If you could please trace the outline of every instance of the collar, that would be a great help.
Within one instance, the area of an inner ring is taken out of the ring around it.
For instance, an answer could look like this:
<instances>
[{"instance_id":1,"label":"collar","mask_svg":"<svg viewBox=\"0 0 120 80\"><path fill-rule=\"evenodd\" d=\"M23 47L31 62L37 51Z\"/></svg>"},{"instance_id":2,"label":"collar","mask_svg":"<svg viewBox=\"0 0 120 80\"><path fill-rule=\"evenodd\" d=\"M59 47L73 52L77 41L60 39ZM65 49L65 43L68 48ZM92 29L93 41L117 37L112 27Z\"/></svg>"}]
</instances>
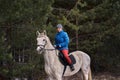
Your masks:
<instances>
[{"instance_id":1,"label":"collar","mask_svg":"<svg viewBox=\"0 0 120 80\"><path fill-rule=\"evenodd\" d=\"M58 31L58 34L63 32L63 31L62 29L59 33Z\"/></svg>"}]
</instances>

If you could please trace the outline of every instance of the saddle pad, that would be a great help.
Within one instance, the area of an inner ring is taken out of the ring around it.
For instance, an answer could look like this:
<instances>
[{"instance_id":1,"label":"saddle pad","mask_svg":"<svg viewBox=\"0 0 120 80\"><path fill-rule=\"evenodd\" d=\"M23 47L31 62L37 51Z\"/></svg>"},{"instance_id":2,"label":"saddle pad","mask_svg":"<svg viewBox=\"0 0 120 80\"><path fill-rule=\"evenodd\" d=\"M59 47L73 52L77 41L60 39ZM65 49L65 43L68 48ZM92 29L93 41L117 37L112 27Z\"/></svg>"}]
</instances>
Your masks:
<instances>
[{"instance_id":1,"label":"saddle pad","mask_svg":"<svg viewBox=\"0 0 120 80\"><path fill-rule=\"evenodd\" d=\"M69 56L72 61L73 64L77 63L76 62L76 61L73 55L71 55Z\"/></svg>"},{"instance_id":2,"label":"saddle pad","mask_svg":"<svg viewBox=\"0 0 120 80\"><path fill-rule=\"evenodd\" d=\"M59 53L59 59L61 63L65 66L69 65L67 61L62 53ZM76 61L73 55L72 54L69 56L73 64L77 63L76 62Z\"/></svg>"}]
</instances>

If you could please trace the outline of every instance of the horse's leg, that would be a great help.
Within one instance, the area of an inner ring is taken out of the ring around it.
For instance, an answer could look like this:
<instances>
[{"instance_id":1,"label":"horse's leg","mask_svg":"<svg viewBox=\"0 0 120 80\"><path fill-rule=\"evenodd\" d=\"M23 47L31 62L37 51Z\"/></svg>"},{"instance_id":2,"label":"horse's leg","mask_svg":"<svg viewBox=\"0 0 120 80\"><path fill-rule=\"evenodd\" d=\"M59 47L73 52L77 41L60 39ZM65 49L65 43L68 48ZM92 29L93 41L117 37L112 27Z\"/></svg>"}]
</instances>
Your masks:
<instances>
[{"instance_id":1,"label":"horse's leg","mask_svg":"<svg viewBox=\"0 0 120 80\"><path fill-rule=\"evenodd\" d=\"M89 68L88 79L88 80L92 80L92 75L91 68Z\"/></svg>"},{"instance_id":2,"label":"horse's leg","mask_svg":"<svg viewBox=\"0 0 120 80\"><path fill-rule=\"evenodd\" d=\"M54 80L52 76L49 76L47 80Z\"/></svg>"},{"instance_id":3,"label":"horse's leg","mask_svg":"<svg viewBox=\"0 0 120 80\"><path fill-rule=\"evenodd\" d=\"M84 79L84 80L88 80L89 75L88 77L90 71L90 67L89 66L85 66L81 68L83 73Z\"/></svg>"},{"instance_id":4,"label":"horse's leg","mask_svg":"<svg viewBox=\"0 0 120 80\"><path fill-rule=\"evenodd\" d=\"M80 80L84 80L83 72L80 70L79 72Z\"/></svg>"},{"instance_id":5,"label":"horse's leg","mask_svg":"<svg viewBox=\"0 0 120 80\"><path fill-rule=\"evenodd\" d=\"M62 80L62 78L58 78L55 80Z\"/></svg>"},{"instance_id":6,"label":"horse's leg","mask_svg":"<svg viewBox=\"0 0 120 80\"><path fill-rule=\"evenodd\" d=\"M52 80L51 76L50 78L49 76L47 80Z\"/></svg>"},{"instance_id":7,"label":"horse's leg","mask_svg":"<svg viewBox=\"0 0 120 80\"><path fill-rule=\"evenodd\" d=\"M62 80L62 75L56 75L56 80Z\"/></svg>"},{"instance_id":8,"label":"horse's leg","mask_svg":"<svg viewBox=\"0 0 120 80\"><path fill-rule=\"evenodd\" d=\"M82 70L83 74L83 76L84 80L92 80L92 75L90 65L89 68L84 69Z\"/></svg>"},{"instance_id":9,"label":"horse's leg","mask_svg":"<svg viewBox=\"0 0 120 80\"><path fill-rule=\"evenodd\" d=\"M58 76L57 76L54 78L50 77L46 80L62 80L62 77Z\"/></svg>"},{"instance_id":10,"label":"horse's leg","mask_svg":"<svg viewBox=\"0 0 120 80\"><path fill-rule=\"evenodd\" d=\"M88 80L89 75L88 77L90 69L90 58L87 54L83 54L82 57L82 64L81 69L83 73L84 77L84 80Z\"/></svg>"},{"instance_id":11,"label":"horse's leg","mask_svg":"<svg viewBox=\"0 0 120 80\"><path fill-rule=\"evenodd\" d=\"M56 80L62 80L62 77L57 77Z\"/></svg>"},{"instance_id":12,"label":"horse's leg","mask_svg":"<svg viewBox=\"0 0 120 80\"><path fill-rule=\"evenodd\" d=\"M87 72L84 70L82 70L83 74L83 80L88 80L88 72Z\"/></svg>"},{"instance_id":13,"label":"horse's leg","mask_svg":"<svg viewBox=\"0 0 120 80\"><path fill-rule=\"evenodd\" d=\"M62 73L61 75L62 71L61 73L57 73L55 76L56 79L54 80L62 80Z\"/></svg>"}]
</instances>

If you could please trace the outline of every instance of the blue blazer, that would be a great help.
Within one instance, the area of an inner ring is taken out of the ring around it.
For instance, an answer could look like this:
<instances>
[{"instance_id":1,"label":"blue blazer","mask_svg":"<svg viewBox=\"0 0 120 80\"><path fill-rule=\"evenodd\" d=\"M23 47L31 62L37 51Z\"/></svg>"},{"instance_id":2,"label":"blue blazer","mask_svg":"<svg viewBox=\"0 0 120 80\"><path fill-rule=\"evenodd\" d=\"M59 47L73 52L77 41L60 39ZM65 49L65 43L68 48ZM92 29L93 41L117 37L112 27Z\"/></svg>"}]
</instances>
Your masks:
<instances>
[{"instance_id":1,"label":"blue blazer","mask_svg":"<svg viewBox=\"0 0 120 80\"><path fill-rule=\"evenodd\" d=\"M57 49L59 50L68 49L69 39L69 37L67 33L62 30L63 31L58 32L55 37L55 44Z\"/></svg>"}]
</instances>

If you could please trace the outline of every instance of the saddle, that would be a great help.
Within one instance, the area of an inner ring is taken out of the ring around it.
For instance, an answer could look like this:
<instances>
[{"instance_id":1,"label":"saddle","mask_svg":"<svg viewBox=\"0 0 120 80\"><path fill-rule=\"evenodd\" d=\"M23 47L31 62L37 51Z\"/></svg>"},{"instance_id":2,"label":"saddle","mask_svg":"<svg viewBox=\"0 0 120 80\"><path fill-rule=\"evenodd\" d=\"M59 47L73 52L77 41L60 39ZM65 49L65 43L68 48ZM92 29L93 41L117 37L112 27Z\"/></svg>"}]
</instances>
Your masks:
<instances>
[{"instance_id":1,"label":"saddle","mask_svg":"<svg viewBox=\"0 0 120 80\"><path fill-rule=\"evenodd\" d=\"M64 65L63 75L62 73L63 76L66 70L67 66L69 66L69 65L62 52L59 52L59 58L60 62ZM73 65L77 62L76 61L73 55L72 54L70 55L69 56L71 60Z\"/></svg>"},{"instance_id":2,"label":"saddle","mask_svg":"<svg viewBox=\"0 0 120 80\"><path fill-rule=\"evenodd\" d=\"M63 52L59 52L59 59L61 63L65 66L69 66L68 62L67 61L62 53ZM73 65L77 62L76 61L73 55L72 54L70 55L69 56L71 60Z\"/></svg>"}]
</instances>

